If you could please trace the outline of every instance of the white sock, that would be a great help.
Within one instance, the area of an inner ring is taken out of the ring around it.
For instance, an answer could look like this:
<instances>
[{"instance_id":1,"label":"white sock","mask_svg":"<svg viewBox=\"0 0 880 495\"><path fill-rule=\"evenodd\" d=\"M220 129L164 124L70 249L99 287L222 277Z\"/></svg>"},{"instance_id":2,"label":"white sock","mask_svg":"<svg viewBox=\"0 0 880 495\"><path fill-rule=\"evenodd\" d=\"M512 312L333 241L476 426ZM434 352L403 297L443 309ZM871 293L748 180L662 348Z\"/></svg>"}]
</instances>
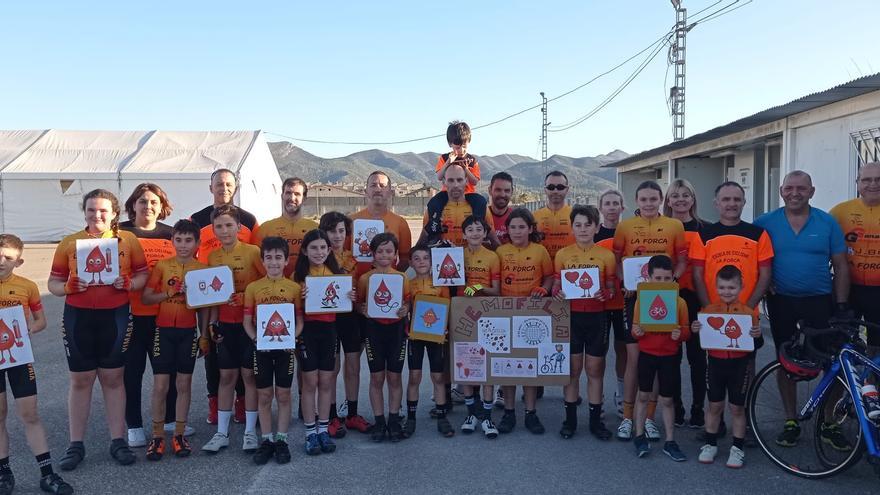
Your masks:
<instances>
[{"instance_id":1,"label":"white sock","mask_svg":"<svg viewBox=\"0 0 880 495\"><path fill-rule=\"evenodd\" d=\"M624 380L618 377L617 382L617 393L621 400L624 395Z\"/></svg>"},{"instance_id":2,"label":"white sock","mask_svg":"<svg viewBox=\"0 0 880 495\"><path fill-rule=\"evenodd\" d=\"M217 432L228 436L229 424L233 414L231 410L218 410L218 417Z\"/></svg>"},{"instance_id":3,"label":"white sock","mask_svg":"<svg viewBox=\"0 0 880 495\"><path fill-rule=\"evenodd\" d=\"M246 411L245 414L246 415L245 432L255 432L257 420L258 420L258 411Z\"/></svg>"}]
</instances>

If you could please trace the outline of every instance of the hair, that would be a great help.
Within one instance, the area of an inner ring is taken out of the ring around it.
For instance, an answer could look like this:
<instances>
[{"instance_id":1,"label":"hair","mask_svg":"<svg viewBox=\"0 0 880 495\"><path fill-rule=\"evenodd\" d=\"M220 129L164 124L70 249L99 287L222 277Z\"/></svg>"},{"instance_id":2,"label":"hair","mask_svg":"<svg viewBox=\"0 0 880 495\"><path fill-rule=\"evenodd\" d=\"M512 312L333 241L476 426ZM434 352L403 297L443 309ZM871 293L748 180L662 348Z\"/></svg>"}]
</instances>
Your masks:
<instances>
[{"instance_id":1,"label":"hair","mask_svg":"<svg viewBox=\"0 0 880 495\"><path fill-rule=\"evenodd\" d=\"M417 252L427 252L430 258L431 254L431 248L426 244L422 243L418 243L410 249L410 259Z\"/></svg>"},{"instance_id":2,"label":"hair","mask_svg":"<svg viewBox=\"0 0 880 495\"><path fill-rule=\"evenodd\" d=\"M506 221L506 225L509 228L511 221L517 218L524 220L528 226L532 228L532 231L529 235L529 241L532 242L539 243L543 240L544 236L537 228L537 224L532 213L527 209L523 207L519 207L512 210Z\"/></svg>"},{"instance_id":3,"label":"hair","mask_svg":"<svg viewBox=\"0 0 880 495\"><path fill-rule=\"evenodd\" d=\"M513 187L514 183L513 177L508 173L503 171L494 174L491 178L490 183L490 189L496 180L500 180L507 181L511 183L511 187Z\"/></svg>"},{"instance_id":4,"label":"hair","mask_svg":"<svg viewBox=\"0 0 880 495\"><path fill-rule=\"evenodd\" d=\"M323 230L317 229L313 229L304 235L300 248L299 254L295 264L293 278L296 282L303 283L308 275L310 268L310 263L306 254L307 249L310 244L315 241L322 240L326 242L328 249L328 256L323 264L334 274L339 274L343 272L339 267L336 258L332 253L330 249L331 244L327 235Z\"/></svg>"},{"instance_id":5,"label":"hair","mask_svg":"<svg viewBox=\"0 0 880 495\"><path fill-rule=\"evenodd\" d=\"M861 174L862 170L868 167L880 167L880 161L872 161L865 163L859 167L858 167L856 180L858 181L861 177Z\"/></svg>"},{"instance_id":6,"label":"hair","mask_svg":"<svg viewBox=\"0 0 880 495\"><path fill-rule=\"evenodd\" d=\"M812 179L809 173L802 170L793 170L785 175L782 182L783 184L789 177L806 177L809 181L812 187Z\"/></svg>"},{"instance_id":7,"label":"hair","mask_svg":"<svg viewBox=\"0 0 880 495\"><path fill-rule=\"evenodd\" d=\"M0 248L10 248L22 252L24 248L24 245L20 238L12 234L0 234Z\"/></svg>"},{"instance_id":8,"label":"hair","mask_svg":"<svg viewBox=\"0 0 880 495\"><path fill-rule=\"evenodd\" d=\"M744 189L738 182L734 181L725 181L720 184L715 188L714 193L716 197L722 188L727 187L736 187L745 195Z\"/></svg>"},{"instance_id":9,"label":"hair","mask_svg":"<svg viewBox=\"0 0 880 495\"><path fill-rule=\"evenodd\" d=\"M617 195L620 199L622 205L624 200L623 195L619 190L614 189L610 189L603 192L599 197L598 202L598 206L601 207L605 197L611 195Z\"/></svg>"},{"instance_id":10,"label":"hair","mask_svg":"<svg viewBox=\"0 0 880 495\"><path fill-rule=\"evenodd\" d=\"M331 211L322 215L319 221L319 229L325 232L335 229L339 223L345 223L346 235L352 234L352 221L348 216L336 211Z\"/></svg>"},{"instance_id":11,"label":"hair","mask_svg":"<svg viewBox=\"0 0 880 495\"><path fill-rule=\"evenodd\" d=\"M716 277L717 280L734 281L738 281L741 286L743 282L743 277L742 273L738 267L731 265L725 265L717 272Z\"/></svg>"},{"instance_id":12,"label":"hair","mask_svg":"<svg viewBox=\"0 0 880 495\"><path fill-rule=\"evenodd\" d=\"M469 143L471 140L471 130L467 123L456 120L449 123L446 131L447 143L451 145L461 145Z\"/></svg>"},{"instance_id":13,"label":"hair","mask_svg":"<svg viewBox=\"0 0 880 495\"><path fill-rule=\"evenodd\" d=\"M96 189L89 192L83 196L82 208L85 212L87 201L91 199L105 199L110 201L112 211L116 217L111 222L111 228L114 237L118 237L119 231L119 224L120 206L117 197L111 192L105 189Z\"/></svg>"},{"instance_id":14,"label":"hair","mask_svg":"<svg viewBox=\"0 0 880 495\"><path fill-rule=\"evenodd\" d=\"M173 207L163 189L154 183L140 183L134 190L124 204L124 208L129 220L134 220L136 216L134 207L138 199L146 192L151 192L160 198L161 208L158 217L159 220L163 220L171 214Z\"/></svg>"},{"instance_id":15,"label":"hair","mask_svg":"<svg viewBox=\"0 0 880 495\"><path fill-rule=\"evenodd\" d=\"M591 205L575 205L572 209L570 215L570 222L573 223L576 216L581 215L586 216L589 221L594 225L598 226L600 223L600 216L599 212L597 208Z\"/></svg>"},{"instance_id":16,"label":"hair","mask_svg":"<svg viewBox=\"0 0 880 495\"><path fill-rule=\"evenodd\" d=\"M290 254L289 243L284 239L277 236L270 236L263 239L260 246L261 258L269 251L278 250L282 251L285 257L288 258Z\"/></svg>"},{"instance_id":17,"label":"hair","mask_svg":"<svg viewBox=\"0 0 880 495\"><path fill-rule=\"evenodd\" d=\"M392 242L395 252L397 252L399 248L399 243L397 237L392 233L388 232L384 232L378 234L374 236L370 243L370 251L375 252L379 246L388 242Z\"/></svg>"},{"instance_id":18,"label":"hair","mask_svg":"<svg viewBox=\"0 0 880 495\"><path fill-rule=\"evenodd\" d=\"M546 180L550 177L561 177L565 179L567 185L568 179L566 175L562 172L558 170L555 170L550 172L545 176L544 180L546 183Z\"/></svg>"},{"instance_id":19,"label":"hair","mask_svg":"<svg viewBox=\"0 0 880 495\"><path fill-rule=\"evenodd\" d=\"M210 217L213 225L214 220L223 215L227 215L233 218L236 222L240 224L240 209L232 204L227 204L216 207L212 212Z\"/></svg>"},{"instance_id":20,"label":"hair","mask_svg":"<svg viewBox=\"0 0 880 495\"><path fill-rule=\"evenodd\" d=\"M696 220L697 224L703 224L697 213L697 198L695 188L688 180L681 178L677 178L672 181L667 189L667 193L664 202L662 212L664 216L672 217L672 208L668 204L670 192L674 189L687 189L690 193L693 199L693 202L689 210L689 214L693 220Z\"/></svg>"},{"instance_id":21,"label":"hair","mask_svg":"<svg viewBox=\"0 0 880 495\"><path fill-rule=\"evenodd\" d=\"M469 215L471 216L466 217L462 224L462 233L470 226L474 224L480 224L483 228L487 235L490 231L490 227L484 218L478 217L474 215Z\"/></svg>"},{"instance_id":22,"label":"hair","mask_svg":"<svg viewBox=\"0 0 880 495\"><path fill-rule=\"evenodd\" d=\"M172 235L177 234L191 234L197 242L200 240L200 229L197 224L190 220L186 219L181 219L176 222L172 228Z\"/></svg>"},{"instance_id":23,"label":"hair","mask_svg":"<svg viewBox=\"0 0 880 495\"><path fill-rule=\"evenodd\" d=\"M650 258L648 262L648 272L650 276L657 269L673 271L673 266L672 261L669 256L665 255L655 255Z\"/></svg>"},{"instance_id":24,"label":"hair","mask_svg":"<svg viewBox=\"0 0 880 495\"><path fill-rule=\"evenodd\" d=\"M371 172L367 178L366 182L369 183L370 179L374 176L379 175L383 176L387 179L388 183L388 187L392 187L392 180L389 175L385 172L380 170L376 170L372 172Z\"/></svg>"},{"instance_id":25,"label":"hair","mask_svg":"<svg viewBox=\"0 0 880 495\"><path fill-rule=\"evenodd\" d=\"M282 184L282 191L288 188L292 188L298 185L303 188L303 198L306 198L308 195L308 186L304 180L298 177L292 177L286 179Z\"/></svg>"},{"instance_id":26,"label":"hair","mask_svg":"<svg viewBox=\"0 0 880 495\"><path fill-rule=\"evenodd\" d=\"M227 173L233 176L236 184L236 190L238 185L239 179L238 175L233 171L227 168L221 168L216 170L211 174L210 179L211 183L213 183L214 178L218 175L223 173Z\"/></svg>"}]
</instances>

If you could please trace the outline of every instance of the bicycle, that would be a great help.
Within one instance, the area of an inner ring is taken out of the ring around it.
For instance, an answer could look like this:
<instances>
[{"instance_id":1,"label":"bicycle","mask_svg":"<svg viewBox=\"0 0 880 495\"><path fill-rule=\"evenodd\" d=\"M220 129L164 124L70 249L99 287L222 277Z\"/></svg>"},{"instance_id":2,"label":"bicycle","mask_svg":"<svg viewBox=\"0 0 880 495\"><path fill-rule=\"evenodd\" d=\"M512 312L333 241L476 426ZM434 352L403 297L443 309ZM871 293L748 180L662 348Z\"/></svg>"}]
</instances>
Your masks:
<instances>
[{"instance_id":1,"label":"bicycle","mask_svg":"<svg viewBox=\"0 0 880 495\"><path fill-rule=\"evenodd\" d=\"M872 360L865 355L865 345L860 338L860 325L880 330L880 326L853 319L837 319L830 322L830 329L800 328L799 335L779 348L778 359L765 366L756 376L748 392L748 419L758 444L771 461L787 472L804 478L817 479L829 477L841 473L858 462L866 449L869 455L868 460L880 476L880 438L878 424L868 418L859 388L870 373L880 382L880 356ZM794 381L794 404L798 404L797 397L809 397L795 412L800 425L800 436L796 446L782 446L775 438L790 413L786 414L779 382L782 378ZM837 350L829 354L819 350L815 341L820 338L833 340L829 348ZM805 435L812 445L812 449L802 448ZM824 371L821 380L814 380Z\"/></svg>"}]
</instances>

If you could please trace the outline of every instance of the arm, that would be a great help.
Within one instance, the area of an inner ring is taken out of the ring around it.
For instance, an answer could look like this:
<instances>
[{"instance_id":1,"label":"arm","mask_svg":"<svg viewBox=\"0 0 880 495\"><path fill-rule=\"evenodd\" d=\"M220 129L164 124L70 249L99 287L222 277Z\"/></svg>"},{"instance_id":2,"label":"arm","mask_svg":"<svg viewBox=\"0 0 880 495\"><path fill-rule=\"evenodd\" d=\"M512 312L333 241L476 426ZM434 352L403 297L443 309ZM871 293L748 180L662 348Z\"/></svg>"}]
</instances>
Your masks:
<instances>
[{"instance_id":1,"label":"arm","mask_svg":"<svg viewBox=\"0 0 880 495\"><path fill-rule=\"evenodd\" d=\"M28 324L29 333L35 333L39 332L43 330L47 327L47 320L44 312L41 308L40 310L30 312L31 320Z\"/></svg>"},{"instance_id":2,"label":"arm","mask_svg":"<svg viewBox=\"0 0 880 495\"><path fill-rule=\"evenodd\" d=\"M167 300L170 296L165 293L156 293L154 287L145 287L141 297L142 302L147 305L151 305L158 304Z\"/></svg>"},{"instance_id":3,"label":"arm","mask_svg":"<svg viewBox=\"0 0 880 495\"><path fill-rule=\"evenodd\" d=\"M472 185L477 185L480 179L472 172L470 168L465 168L467 182Z\"/></svg>"},{"instance_id":4,"label":"arm","mask_svg":"<svg viewBox=\"0 0 880 495\"><path fill-rule=\"evenodd\" d=\"M708 291L704 279L705 273L705 267L700 264L694 264L692 273L693 275L693 284L700 303L703 307L707 306L709 303Z\"/></svg>"},{"instance_id":5,"label":"arm","mask_svg":"<svg viewBox=\"0 0 880 495\"><path fill-rule=\"evenodd\" d=\"M745 303L751 308L755 308L764 296L766 293L770 285L772 277L772 265L768 264L765 266L759 266L759 276L754 290L748 301Z\"/></svg>"},{"instance_id":6,"label":"arm","mask_svg":"<svg viewBox=\"0 0 880 495\"><path fill-rule=\"evenodd\" d=\"M835 302L839 304L844 304L848 301L850 286L850 282L849 269L845 252L832 254L831 261L834 273L833 281L834 285Z\"/></svg>"},{"instance_id":7,"label":"arm","mask_svg":"<svg viewBox=\"0 0 880 495\"><path fill-rule=\"evenodd\" d=\"M256 340L256 329L254 321L253 316L255 309L246 307L243 322L243 326L248 336L251 340Z\"/></svg>"},{"instance_id":8,"label":"arm","mask_svg":"<svg viewBox=\"0 0 880 495\"><path fill-rule=\"evenodd\" d=\"M686 254L680 253L676 258L676 263L674 271L674 278L677 280L683 275L687 268L687 264L688 262Z\"/></svg>"}]
</instances>

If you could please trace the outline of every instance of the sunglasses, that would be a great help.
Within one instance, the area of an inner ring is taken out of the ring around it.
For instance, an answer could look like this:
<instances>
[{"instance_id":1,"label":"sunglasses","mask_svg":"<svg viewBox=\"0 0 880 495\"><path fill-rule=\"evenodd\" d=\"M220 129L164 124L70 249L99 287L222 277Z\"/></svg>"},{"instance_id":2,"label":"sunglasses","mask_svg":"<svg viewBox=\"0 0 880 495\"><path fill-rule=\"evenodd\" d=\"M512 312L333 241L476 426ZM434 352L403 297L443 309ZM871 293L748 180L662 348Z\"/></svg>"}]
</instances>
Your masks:
<instances>
[{"instance_id":1,"label":"sunglasses","mask_svg":"<svg viewBox=\"0 0 880 495\"><path fill-rule=\"evenodd\" d=\"M555 184L545 185L545 189L549 191L555 191L557 190L562 191L566 190L569 186L560 184L558 185Z\"/></svg>"}]
</instances>

